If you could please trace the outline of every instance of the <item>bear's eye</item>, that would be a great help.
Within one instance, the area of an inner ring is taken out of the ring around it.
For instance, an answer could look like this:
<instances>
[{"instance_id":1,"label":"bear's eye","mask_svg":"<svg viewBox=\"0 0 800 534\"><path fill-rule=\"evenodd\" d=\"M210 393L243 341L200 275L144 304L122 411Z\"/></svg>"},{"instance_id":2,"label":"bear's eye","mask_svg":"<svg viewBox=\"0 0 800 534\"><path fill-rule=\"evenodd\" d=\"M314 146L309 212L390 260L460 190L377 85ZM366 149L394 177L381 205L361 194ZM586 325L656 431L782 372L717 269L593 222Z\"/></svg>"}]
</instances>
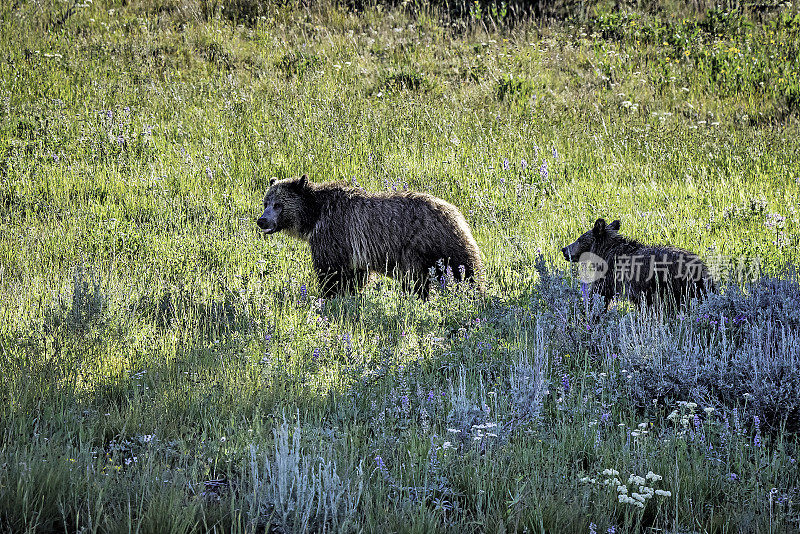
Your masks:
<instances>
[{"instance_id":1,"label":"bear's eye","mask_svg":"<svg viewBox=\"0 0 800 534\"><path fill-rule=\"evenodd\" d=\"M274 205L274 209L277 210L281 210L283 206L283 204L279 202L276 202Z\"/></svg>"}]
</instances>

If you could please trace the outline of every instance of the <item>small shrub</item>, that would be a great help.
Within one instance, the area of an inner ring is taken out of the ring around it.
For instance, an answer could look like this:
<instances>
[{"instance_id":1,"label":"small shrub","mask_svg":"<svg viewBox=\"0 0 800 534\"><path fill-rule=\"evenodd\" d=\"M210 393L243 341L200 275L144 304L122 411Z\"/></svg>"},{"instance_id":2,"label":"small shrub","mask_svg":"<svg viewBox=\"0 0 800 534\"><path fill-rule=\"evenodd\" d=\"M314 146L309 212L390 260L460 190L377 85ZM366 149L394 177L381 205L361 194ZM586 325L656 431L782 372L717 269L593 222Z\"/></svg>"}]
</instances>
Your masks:
<instances>
[{"instance_id":1,"label":"small shrub","mask_svg":"<svg viewBox=\"0 0 800 534\"><path fill-rule=\"evenodd\" d=\"M288 423L284 417L283 423L273 431L275 443L273 460L266 454L261 464L259 450L253 445L250 451L250 472L252 477L248 494L251 521L259 526L267 522L279 532L346 532L355 529L354 520L361 498L363 487L363 473L360 464L352 479L340 477L335 462L324 458L315 453L305 455L301 445L301 430L298 422L291 431Z\"/></svg>"},{"instance_id":2,"label":"small shrub","mask_svg":"<svg viewBox=\"0 0 800 534\"><path fill-rule=\"evenodd\" d=\"M621 366L634 371L629 382L630 398L642 408L656 398L668 401L697 400L730 410L744 404L769 427L775 430L783 428L794 433L800 429L800 287L794 278L782 279L766 277L744 290L729 286L721 295L712 295L688 314L667 322L649 320L646 314L632 315L620 322L618 333Z\"/></svg>"},{"instance_id":3,"label":"small shrub","mask_svg":"<svg viewBox=\"0 0 800 534\"><path fill-rule=\"evenodd\" d=\"M519 78L516 79L511 76L505 76L498 81L497 94L498 100L526 100L534 94L534 89L532 85L528 80Z\"/></svg>"},{"instance_id":4,"label":"small shrub","mask_svg":"<svg viewBox=\"0 0 800 534\"><path fill-rule=\"evenodd\" d=\"M426 92L431 90L435 85L421 73L411 70L406 70L399 72L393 73L386 76L381 86L385 91L419 91Z\"/></svg>"},{"instance_id":5,"label":"small shrub","mask_svg":"<svg viewBox=\"0 0 800 534\"><path fill-rule=\"evenodd\" d=\"M316 56L299 54L295 52L288 52L281 57L275 64L276 68L287 78L296 77L302 78L305 74L311 70L316 69L322 64L322 60Z\"/></svg>"}]
</instances>

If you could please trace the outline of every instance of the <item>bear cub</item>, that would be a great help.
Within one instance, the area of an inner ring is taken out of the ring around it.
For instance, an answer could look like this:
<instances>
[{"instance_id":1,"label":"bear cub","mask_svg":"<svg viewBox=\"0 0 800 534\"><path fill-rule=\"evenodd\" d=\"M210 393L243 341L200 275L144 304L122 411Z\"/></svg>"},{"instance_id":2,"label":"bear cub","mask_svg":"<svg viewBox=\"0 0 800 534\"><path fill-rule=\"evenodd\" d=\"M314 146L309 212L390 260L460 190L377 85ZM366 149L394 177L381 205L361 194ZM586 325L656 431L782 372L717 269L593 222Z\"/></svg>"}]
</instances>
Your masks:
<instances>
[{"instance_id":1,"label":"bear cub","mask_svg":"<svg viewBox=\"0 0 800 534\"><path fill-rule=\"evenodd\" d=\"M680 248L663 245L646 245L620 235L621 222L617 220L609 224L600 217L595 223L593 229L583 234L573 243L563 248L562 252L566 260L594 265L596 270L587 277L592 283L592 290L604 297L606 311L614 294L621 293L636 305L645 304L650 306L657 300L671 307L683 305L692 297L703 298L709 289L715 291L713 282L706 266L696 254Z\"/></svg>"},{"instance_id":2,"label":"bear cub","mask_svg":"<svg viewBox=\"0 0 800 534\"><path fill-rule=\"evenodd\" d=\"M398 279L406 291L412 291L425 300L429 296L430 270L440 265L457 280L470 280L482 291L484 272L479 250L466 221L457 208L443 200L428 194L416 192L369 192L341 183L313 183L304 175L300 178L272 179L263 202L264 211L257 221L258 227L267 234L283 231L291 236L309 242L312 261L324 297L330 297L346 291L358 290L365 285L372 271Z\"/></svg>"}]
</instances>

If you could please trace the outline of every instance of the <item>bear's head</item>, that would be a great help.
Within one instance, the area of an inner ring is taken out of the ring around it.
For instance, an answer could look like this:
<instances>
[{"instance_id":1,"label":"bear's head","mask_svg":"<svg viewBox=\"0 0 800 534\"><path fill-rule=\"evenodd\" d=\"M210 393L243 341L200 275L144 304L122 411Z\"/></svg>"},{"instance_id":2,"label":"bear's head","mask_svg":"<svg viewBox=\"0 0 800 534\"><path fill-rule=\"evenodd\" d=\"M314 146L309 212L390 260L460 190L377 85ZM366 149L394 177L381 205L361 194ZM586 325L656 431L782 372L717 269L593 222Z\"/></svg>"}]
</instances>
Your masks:
<instances>
[{"instance_id":1,"label":"bear's head","mask_svg":"<svg viewBox=\"0 0 800 534\"><path fill-rule=\"evenodd\" d=\"M608 225L603 218L598 218L595 223L593 229L583 234L573 243L561 249L566 260L573 262L577 262L582 261L581 256L587 253L597 253L610 237L615 236L620 229L621 225L620 220L616 220Z\"/></svg>"},{"instance_id":2,"label":"bear's head","mask_svg":"<svg viewBox=\"0 0 800 534\"><path fill-rule=\"evenodd\" d=\"M307 232L308 220L309 199L311 195L311 186L308 181L308 176L304 175L300 178L291 178L280 180L274 178L270 179L270 187L263 201L264 211L257 221L257 225L264 233L271 234L283 230L296 237L300 237Z\"/></svg>"}]
</instances>

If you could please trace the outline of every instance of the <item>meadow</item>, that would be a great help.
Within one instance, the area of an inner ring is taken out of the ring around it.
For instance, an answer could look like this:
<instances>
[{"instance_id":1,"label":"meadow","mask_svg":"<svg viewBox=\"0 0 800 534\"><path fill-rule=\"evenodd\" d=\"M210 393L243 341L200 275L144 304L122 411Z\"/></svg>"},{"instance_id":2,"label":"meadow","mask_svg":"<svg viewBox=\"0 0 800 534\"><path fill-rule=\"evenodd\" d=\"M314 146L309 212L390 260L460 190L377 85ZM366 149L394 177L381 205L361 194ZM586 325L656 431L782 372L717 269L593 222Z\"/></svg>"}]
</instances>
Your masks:
<instances>
[{"instance_id":1,"label":"meadow","mask_svg":"<svg viewBox=\"0 0 800 534\"><path fill-rule=\"evenodd\" d=\"M565 532L776 533L800 531L800 277L800 13L797 7L672 9L595 6L560 18L512 19L503 4L469 3L468 15L456 18L412 3L351 9L330 3L187 0L5 1L0 10L0 532ZM320 300L307 245L284 235L263 236L254 224L270 179L306 174L314 181L342 180L372 190L421 189L459 206L472 228L487 267L487 297L443 280L428 303L403 294L396 283L382 278L358 295ZM647 242L669 243L699 253L719 278L720 292L673 315L616 301L607 314L559 253L599 217L622 220L622 234Z\"/></svg>"}]
</instances>

